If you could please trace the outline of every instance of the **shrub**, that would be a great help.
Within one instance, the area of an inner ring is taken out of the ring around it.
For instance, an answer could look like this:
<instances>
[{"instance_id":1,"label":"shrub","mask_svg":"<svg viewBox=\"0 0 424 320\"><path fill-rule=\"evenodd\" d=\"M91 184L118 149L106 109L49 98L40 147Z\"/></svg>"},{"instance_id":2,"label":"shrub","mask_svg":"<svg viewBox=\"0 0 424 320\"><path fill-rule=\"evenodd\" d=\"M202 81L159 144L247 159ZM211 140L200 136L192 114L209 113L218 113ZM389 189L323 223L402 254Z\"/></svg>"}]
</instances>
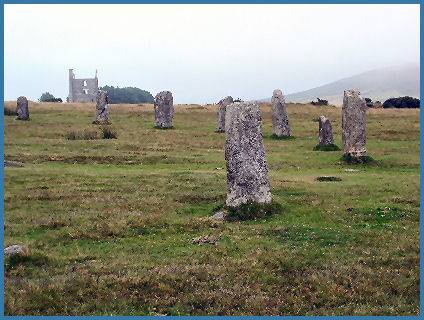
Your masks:
<instances>
[{"instance_id":1,"label":"shrub","mask_svg":"<svg viewBox=\"0 0 424 320\"><path fill-rule=\"evenodd\" d=\"M346 154L342 156L342 160L349 164L365 164L374 162L374 160L371 156L367 156L355 157L349 154Z\"/></svg>"},{"instance_id":2,"label":"shrub","mask_svg":"<svg viewBox=\"0 0 424 320\"><path fill-rule=\"evenodd\" d=\"M69 131L66 135L66 139L71 140L93 140L98 139L98 135L97 131L91 130L85 130L81 131L71 130L73 131Z\"/></svg>"},{"instance_id":3,"label":"shrub","mask_svg":"<svg viewBox=\"0 0 424 320\"><path fill-rule=\"evenodd\" d=\"M274 134L272 134L271 137L271 139L278 140L292 140L296 138L292 136L278 136Z\"/></svg>"},{"instance_id":4,"label":"shrub","mask_svg":"<svg viewBox=\"0 0 424 320\"><path fill-rule=\"evenodd\" d=\"M102 133L102 138L105 139L116 139L117 137L117 132L110 127L110 126L105 125L101 127Z\"/></svg>"},{"instance_id":5,"label":"shrub","mask_svg":"<svg viewBox=\"0 0 424 320\"><path fill-rule=\"evenodd\" d=\"M236 207L227 207L228 215L227 213L226 219L230 221L235 221L239 220L241 221L250 220L254 220L270 216L274 214L281 213L282 211L282 206L278 203L273 201L270 203L261 203L249 202Z\"/></svg>"},{"instance_id":6,"label":"shrub","mask_svg":"<svg viewBox=\"0 0 424 320\"><path fill-rule=\"evenodd\" d=\"M321 177L317 177L316 180L321 182L334 181L342 181L342 179L338 177L330 176L319 176Z\"/></svg>"},{"instance_id":7,"label":"shrub","mask_svg":"<svg viewBox=\"0 0 424 320\"><path fill-rule=\"evenodd\" d=\"M386 100L383 104L383 108L420 108L420 100L409 96L403 96L405 97L391 98Z\"/></svg>"},{"instance_id":8,"label":"shrub","mask_svg":"<svg viewBox=\"0 0 424 320\"><path fill-rule=\"evenodd\" d=\"M17 116L17 114L16 109L4 106L4 115L7 116Z\"/></svg>"},{"instance_id":9,"label":"shrub","mask_svg":"<svg viewBox=\"0 0 424 320\"><path fill-rule=\"evenodd\" d=\"M315 151L339 151L340 149L337 145L333 144L325 145L321 145L317 144L313 149Z\"/></svg>"}]
</instances>

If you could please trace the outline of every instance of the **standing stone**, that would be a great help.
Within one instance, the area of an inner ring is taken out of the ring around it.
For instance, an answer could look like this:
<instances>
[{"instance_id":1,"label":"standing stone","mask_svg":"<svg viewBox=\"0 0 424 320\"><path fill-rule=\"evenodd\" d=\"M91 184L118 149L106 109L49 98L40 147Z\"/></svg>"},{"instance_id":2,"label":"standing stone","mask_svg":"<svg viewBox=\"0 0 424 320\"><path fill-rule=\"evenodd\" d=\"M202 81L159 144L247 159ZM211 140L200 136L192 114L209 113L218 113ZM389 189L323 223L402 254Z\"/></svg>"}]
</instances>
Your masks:
<instances>
[{"instance_id":1,"label":"standing stone","mask_svg":"<svg viewBox=\"0 0 424 320\"><path fill-rule=\"evenodd\" d=\"M322 146L334 145L332 126L330 120L324 116L320 116L319 119L319 145Z\"/></svg>"},{"instance_id":2,"label":"standing stone","mask_svg":"<svg viewBox=\"0 0 424 320\"><path fill-rule=\"evenodd\" d=\"M26 97L22 96L20 96L17 100L17 110L16 108L17 116L16 120L29 120L29 114L28 101Z\"/></svg>"},{"instance_id":3,"label":"standing stone","mask_svg":"<svg viewBox=\"0 0 424 320\"><path fill-rule=\"evenodd\" d=\"M359 91L351 90L345 90L344 94L342 112L342 136L344 148L344 155L355 159L359 159L364 156L366 156L367 150L366 152L365 115L367 108L365 99L361 96Z\"/></svg>"},{"instance_id":4,"label":"standing stone","mask_svg":"<svg viewBox=\"0 0 424 320\"><path fill-rule=\"evenodd\" d=\"M273 135L277 137L291 137L291 130L289 124L288 115L287 113L285 100L281 90L277 89L273 91L272 101L271 99L272 107L272 115Z\"/></svg>"},{"instance_id":5,"label":"standing stone","mask_svg":"<svg viewBox=\"0 0 424 320\"><path fill-rule=\"evenodd\" d=\"M268 167L264 148L261 121L262 121L261 112L258 105L252 102L241 102L228 105L226 109L225 124L226 137L225 156L227 167L227 195L226 204L230 207L236 207L246 202L268 203L272 200L269 183L268 172Z\"/></svg>"},{"instance_id":6,"label":"standing stone","mask_svg":"<svg viewBox=\"0 0 424 320\"><path fill-rule=\"evenodd\" d=\"M173 118L174 112L173 97L171 92L167 91L162 91L156 95L155 100L154 106L155 112L155 126L158 128L173 128Z\"/></svg>"},{"instance_id":7,"label":"standing stone","mask_svg":"<svg viewBox=\"0 0 424 320\"><path fill-rule=\"evenodd\" d=\"M97 92L96 99L96 113L95 120L92 122L95 124L108 124L109 122L108 100L107 92L102 90L98 90Z\"/></svg>"},{"instance_id":8,"label":"standing stone","mask_svg":"<svg viewBox=\"0 0 424 320\"><path fill-rule=\"evenodd\" d=\"M233 98L230 96L228 96L218 102L218 113L217 124L217 128L216 132L225 132L225 120L226 108L229 104L233 103Z\"/></svg>"}]
</instances>

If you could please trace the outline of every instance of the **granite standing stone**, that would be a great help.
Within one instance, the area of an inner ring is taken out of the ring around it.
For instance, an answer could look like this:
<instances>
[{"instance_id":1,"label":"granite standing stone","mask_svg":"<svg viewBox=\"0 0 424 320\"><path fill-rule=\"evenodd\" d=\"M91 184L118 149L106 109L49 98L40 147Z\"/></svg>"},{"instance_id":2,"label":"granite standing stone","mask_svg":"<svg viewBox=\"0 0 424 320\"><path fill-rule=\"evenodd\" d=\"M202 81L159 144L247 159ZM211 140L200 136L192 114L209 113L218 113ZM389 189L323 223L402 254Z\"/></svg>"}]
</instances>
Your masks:
<instances>
[{"instance_id":1,"label":"granite standing stone","mask_svg":"<svg viewBox=\"0 0 424 320\"><path fill-rule=\"evenodd\" d=\"M322 146L334 145L332 126L330 120L324 116L320 116L319 119L319 145Z\"/></svg>"},{"instance_id":2,"label":"granite standing stone","mask_svg":"<svg viewBox=\"0 0 424 320\"><path fill-rule=\"evenodd\" d=\"M366 155L367 152L366 147L366 135L365 131L366 125L365 120L365 116L367 108L365 99L361 96L359 91L351 90L345 90L344 94L342 112L342 136L344 148L344 155L354 158L360 158Z\"/></svg>"},{"instance_id":3,"label":"granite standing stone","mask_svg":"<svg viewBox=\"0 0 424 320\"><path fill-rule=\"evenodd\" d=\"M28 101L26 97L22 96L17 99L17 110L16 108L17 116L16 120L29 120L29 114Z\"/></svg>"},{"instance_id":4,"label":"granite standing stone","mask_svg":"<svg viewBox=\"0 0 424 320\"><path fill-rule=\"evenodd\" d=\"M218 113L217 124L217 128L216 132L225 132L225 119L226 107L230 104L234 102L232 97L230 96L228 96L218 102Z\"/></svg>"},{"instance_id":5,"label":"granite standing stone","mask_svg":"<svg viewBox=\"0 0 424 320\"><path fill-rule=\"evenodd\" d=\"M100 90L98 90L96 97L96 114L95 119L92 123L99 124L108 124L109 122L108 100L108 96L106 91Z\"/></svg>"},{"instance_id":6,"label":"granite standing stone","mask_svg":"<svg viewBox=\"0 0 424 320\"><path fill-rule=\"evenodd\" d=\"M273 134L277 137L291 137L291 131L289 123L288 115L287 113L285 100L281 90L273 90L273 95L271 100L272 106L272 116Z\"/></svg>"},{"instance_id":7,"label":"granite standing stone","mask_svg":"<svg viewBox=\"0 0 424 320\"><path fill-rule=\"evenodd\" d=\"M155 100L154 106L155 112L155 126L158 128L173 128L173 118L174 112L173 97L171 92L167 91L162 91L156 95Z\"/></svg>"},{"instance_id":8,"label":"granite standing stone","mask_svg":"<svg viewBox=\"0 0 424 320\"><path fill-rule=\"evenodd\" d=\"M250 202L261 203L270 203L272 199L270 191L267 162L264 147L261 123L262 120L260 108L257 104L250 102L241 102L228 105L226 109L225 124L226 137L225 152L225 156L227 167L227 195L226 204L230 207L236 207L244 203Z\"/></svg>"}]
</instances>

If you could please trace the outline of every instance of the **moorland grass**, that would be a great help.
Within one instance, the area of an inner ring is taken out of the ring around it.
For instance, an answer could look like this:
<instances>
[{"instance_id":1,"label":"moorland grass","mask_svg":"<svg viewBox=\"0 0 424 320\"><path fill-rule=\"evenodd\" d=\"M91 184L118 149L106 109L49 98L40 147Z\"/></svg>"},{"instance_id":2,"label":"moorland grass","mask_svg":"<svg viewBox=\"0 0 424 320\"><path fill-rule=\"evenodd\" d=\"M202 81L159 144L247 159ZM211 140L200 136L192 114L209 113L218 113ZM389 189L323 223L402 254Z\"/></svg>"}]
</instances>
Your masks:
<instances>
[{"instance_id":1,"label":"moorland grass","mask_svg":"<svg viewBox=\"0 0 424 320\"><path fill-rule=\"evenodd\" d=\"M192 106L175 106L174 130L155 130L153 105L113 105L109 114L119 139L67 140L62 136L69 130L81 131L90 126L95 107L89 104L39 104L30 102L31 122L21 122L5 116L5 160L24 162L24 167L6 167L4 173L5 245L22 244L29 248L29 257L8 263L5 272L5 315L418 315L419 308L419 110L367 110L367 149L377 161L372 164L352 165L340 160L341 152L314 152L317 141L317 126L310 120L323 114L332 119L335 143L341 144L341 117L339 108L318 108L307 105L287 105L293 133L297 138L291 141L264 139L273 200L283 205L282 213L255 220L241 221L215 221L209 217L215 208L226 201L226 173L223 149L226 137L215 133L216 107L209 106L205 109L187 109ZM270 105L262 105L264 138L272 134ZM192 238L209 235L220 240L215 244L193 244ZM319 176L341 177L339 182L321 182L314 180Z\"/></svg>"}]
</instances>

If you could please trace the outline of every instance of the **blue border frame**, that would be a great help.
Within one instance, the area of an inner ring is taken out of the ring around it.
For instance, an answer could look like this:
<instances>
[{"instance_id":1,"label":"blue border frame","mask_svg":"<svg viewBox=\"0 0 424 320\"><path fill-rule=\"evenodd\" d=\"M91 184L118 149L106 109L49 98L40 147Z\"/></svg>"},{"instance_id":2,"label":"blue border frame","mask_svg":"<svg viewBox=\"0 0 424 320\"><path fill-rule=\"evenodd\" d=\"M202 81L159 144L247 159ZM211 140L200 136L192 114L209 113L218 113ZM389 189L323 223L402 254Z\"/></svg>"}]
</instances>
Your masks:
<instances>
[{"instance_id":1,"label":"blue border frame","mask_svg":"<svg viewBox=\"0 0 424 320\"><path fill-rule=\"evenodd\" d=\"M4 53L4 5L7 4L420 4L420 79L423 79L423 71L421 67L423 61L423 57L421 53L423 46L423 37L424 23L422 19L424 12L424 7L419 0L373 0L369 1L363 0L300 0L296 1L290 0L267 0L263 1L257 0L209 0L205 1L195 0L159 0L161 1L125 0L121 1L115 0L37 0L33 1L29 0L1 0L0 12L1 30L1 51ZM424 115L422 109L420 112L420 315L416 316L232 316L231 319L253 319L258 318L266 320L272 320L276 318L293 319L311 318L318 319L338 319L342 318L351 319L386 319L401 318L406 320L419 319L423 313L424 299L423 295L424 289L424 254L423 256L424 239L421 235L421 230L423 230L424 223L423 219L424 197L423 184L424 186L423 168L422 163L424 159L424 148L422 144L424 140L424 130L421 130L424 126ZM7 319L39 319L41 316L4 316L4 227L0 227L0 236L3 244L1 247L1 266L0 283L1 287L0 302L0 317ZM4 226L4 166L1 166L0 173L0 196L2 200L0 207L0 221L2 226ZM0 162L4 164L4 112L0 112L0 145L1 149L0 156ZM0 99L3 103L4 108L4 54L0 68L2 76L0 79ZM178 316L179 319L205 319L209 318L220 319L226 319L231 317L221 316ZM147 319L153 319L158 317L148 316L113 316L113 318L126 319L140 318ZM109 319L111 316L71 316L77 318ZM70 316L49 316L49 319L62 319L67 318ZM421 93L424 92L424 85L422 81L420 83L420 102L421 100ZM163 318L171 318L171 316L160 317Z\"/></svg>"}]
</instances>

